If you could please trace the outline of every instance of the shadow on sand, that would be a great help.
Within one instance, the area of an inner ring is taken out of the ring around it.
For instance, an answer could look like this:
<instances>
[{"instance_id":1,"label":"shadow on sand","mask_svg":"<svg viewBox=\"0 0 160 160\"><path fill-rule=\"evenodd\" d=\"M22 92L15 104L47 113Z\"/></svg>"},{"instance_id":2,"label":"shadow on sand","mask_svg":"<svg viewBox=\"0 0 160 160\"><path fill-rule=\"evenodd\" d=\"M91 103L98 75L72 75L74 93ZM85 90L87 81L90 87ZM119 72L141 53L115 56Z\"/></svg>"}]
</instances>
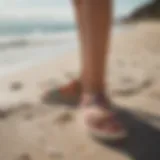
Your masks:
<instances>
[{"instance_id":1,"label":"shadow on sand","mask_svg":"<svg viewBox=\"0 0 160 160\"><path fill-rule=\"evenodd\" d=\"M131 157L135 160L160 160L160 130L157 129L153 127L143 120L142 120L137 116L131 112L123 109L118 109L121 107L114 107L115 110L120 119L126 127L128 131L128 137L124 140L120 142L113 143L101 142L102 143L113 148L125 153ZM79 100L77 100L74 96L72 100L69 99L69 102L73 102L68 104L68 98L64 99L61 99L61 95L60 97L59 94L57 94L56 90L50 90L52 91L48 94L46 99L41 99L43 103L53 106L53 104L64 104L70 108L75 108L75 106ZM150 116L149 118L151 117L156 119L160 119L159 117Z\"/></svg>"},{"instance_id":2,"label":"shadow on sand","mask_svg":"<svg viewBox=\"0 0 160 160\"><path fill-rule=\"evenodd\" d=\"M103 142L99 141L99 142L108 147L109 146L112 148L117 150L123 152L131 157L136 160L160 160L160 131L157 129L156 129L143 121L139 119L134 115L130 112L122 109L116 109L117 114L128 130L128 137L122 141L120 142L111 143L109 142Z\"/></svg>"}]
</instances>

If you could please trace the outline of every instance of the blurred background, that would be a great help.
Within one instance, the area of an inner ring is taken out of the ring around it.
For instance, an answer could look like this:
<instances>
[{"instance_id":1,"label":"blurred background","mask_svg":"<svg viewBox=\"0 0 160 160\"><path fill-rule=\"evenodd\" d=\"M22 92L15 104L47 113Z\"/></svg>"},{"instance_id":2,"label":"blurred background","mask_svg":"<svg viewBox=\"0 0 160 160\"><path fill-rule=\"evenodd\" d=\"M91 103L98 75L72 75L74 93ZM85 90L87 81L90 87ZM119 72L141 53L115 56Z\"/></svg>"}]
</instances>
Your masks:
<instances>
[{"instance_id":1,"label":"blurred background","mask_svg":"<svg viewBox=\"0 0 160 160\"><path fill-rule=\"evenodd\" d=\"M6 74L9 72L13 72L13 70L21 69L24 67L38 63L52 56L56 56L60 54L68 51L77 47L76 30L76 26L74 18L73 10L70 0L33 0L0 0L0 75ZM138 7L142 6L151 0L114 0L114 15L115 21L125 16L129 15ZM116 22L113 30L118 30L119 26Z\"/></svg>"},{"instance_id":2,"label":"blurred background","mask_svg":"<svg viewBox=\"0 0 160 160\"><path fill-rule=\"evenodd\" d=\"M124 121L130 130L131 134L131 143L127 140L128 144L124 143L130 151L135 153L121 154L115 150L103 147L94 143L83 131L83 126L76 122L77 114L74 107L68 109L68 105L59 104L55 104L53 99L53 104L48 104L43 101L43 96L46 92L68 83L73 79L79 79L81 65L79 61L77 32L71 0L0 0L0 160L89 160L106 159L106 157L110 160L128 160L127 155L134 154L132 159L141 160L160 160L160 140L159 132L160 126L160 59L160 0L114 0L114 18L112 31L109 67L107 69L106 79L109 87L107 91L113 102L125 110L132 112L139 121L132 120L132 116L127 116ZM78 117L82 123L83 116Z\"/></svg>"}]
</instances>

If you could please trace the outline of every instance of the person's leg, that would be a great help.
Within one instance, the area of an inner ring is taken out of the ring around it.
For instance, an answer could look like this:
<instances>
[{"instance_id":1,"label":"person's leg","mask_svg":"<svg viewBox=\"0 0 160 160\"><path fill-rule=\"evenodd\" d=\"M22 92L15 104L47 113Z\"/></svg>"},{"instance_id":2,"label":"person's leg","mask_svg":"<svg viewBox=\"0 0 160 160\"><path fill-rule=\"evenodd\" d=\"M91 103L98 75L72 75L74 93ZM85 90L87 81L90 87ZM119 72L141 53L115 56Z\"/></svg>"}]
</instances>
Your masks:
<instances>
[{"instance_id":1,"label":"person's leg","mask_svg":"<svg viewBox=\"0 0 160 160\"><path fill-rule=\"evenodd\" d=\"M82 58L81 61L82 63L84 54L86 51L87 47L87 43L86 36L85 36L87 33L86 28L85 30L86 26L85 28L87 21L86 23L85 16L83 2L85 0L72 0L74 10L76 22L77 22L78 34L80 42L81 58Z\"/></svg>"},{"instance_id":2,"label":"person's leg","mask_svg":"<svg viewBox=\"0 0 160 160\"><path fill-rule=\"evenodd\" d=\"M109 51L109 46L110 34L112 15L112 0L81 0L81 3L77 3L77 6L81 4L81 10L83 13L83 30L79 30L80 34L83 35L84 40L86 45L85 45L83 54L82 59L82 77L81 81L82 85L82 106L84 106L84 118L88 129L96 136L103 138L115 140L120 138L124 138L125 134L125 131L121 124L117 119L116 115L110 110L110 104L105 94L105 70L107 63ZM81 25L80 21L77 22ZM81 42L82 45L84 42Z\"/></svg>"},{"instance_id":3,"label":"person's leg","mask_svg":"<svg viewBox=\"0 0 160 160\"><path fill-rule=\"evenodd\" d=\"M80 101L80 96L82 92L81 77L81 72L78 79L72 79L70 82L55 89L51 88L49 91L45 92L43 96L42 97L43 102L49 104L54 104L55 102L68 104L71 105L78 105L78 104ZM84 56L87 49L87 43L85 35L87 34L87 30L85 28L87 22L85 19L84 7L83 2L85 0L72 0L73 7L75 15L75 19L76 19L78 26L77 24L78 31L78 35L80 42L81 62L83 63ZM84 65L82 64L81 66L83 67Z\"/></svg>"},{"instance_id":4,"label":"person's leg","mask_svg":"<svg viewBox=\"0 0 160 160\"><path fill-rule=\"evenodd\" d=\"M56 89L52 89L47 92L43 98L43 101L47 103L53 103L57 100L62 102L62 99L67 99L69 103L72 99L68 98L73 95L79 96L81 94L76 92L82 92L82 86L88 92L95 90L96 92L104 90L104 74L105 62L106 48L108 51L108 41L107 37L110 32L111 10L110 0L72 0L74 8L76 21L77 21L78 30L79 34L81 54L81 67L82 69L81 74L78 80L74 80L67 84ZM77 97L76 100L80 100ZM68 94L67 98L66 97L67 93Z\"/></svg>"},{"instance_id":5,"label":"person's leg","mask_svg":"<svg viewBox=\"0 0 160 160\"><path fill-rule=\"evenodd\" d=\"M55 103L55 100L60 101L67 100L69 102L73 100L68 97L75 95L77 103L80 99L76 97L82 93L82 85L85 90L90 92L94 90L101 92L104 88L104 67L106 50L108 46L107 37L110 32L111 8L110 4L111 2L107 0L101 0L100 2L97 0L72 0L75 12L75 16L77 23L80 42L81 56L81 66L82 70L79 79L75 80L71 80L71 82L67 84L56 89L52 89L47 92L43 97L43 101L47 103ZM77 92L81 92L78 95Z\"/></svg>"},{"instance_id":6,"label":"person's leg","mask_svg":"<svg viewBox=\"0 0 160 160\"><path fill-rule=\"evenodd\" d=\"M86 21L85 26L85 31L86 29L85 35L87 46L83 58L83 71L82 69L83 79L82 77L83 88L85 92L103 92L105 88L105 65L107 61L106 60L106 53L108 57L109 38L109 34L110 34L112 13L111 11L112 9L111 0L84 0L83 9L85 21Z\"/></svg>"}]
</instances>

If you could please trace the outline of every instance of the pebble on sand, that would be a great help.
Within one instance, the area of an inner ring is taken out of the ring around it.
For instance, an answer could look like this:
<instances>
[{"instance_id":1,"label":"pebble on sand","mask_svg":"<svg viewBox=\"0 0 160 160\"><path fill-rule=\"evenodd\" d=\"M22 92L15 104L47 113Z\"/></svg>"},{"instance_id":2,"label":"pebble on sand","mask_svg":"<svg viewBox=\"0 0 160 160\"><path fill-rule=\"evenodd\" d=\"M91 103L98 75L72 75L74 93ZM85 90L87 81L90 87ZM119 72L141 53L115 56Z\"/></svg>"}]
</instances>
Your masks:
<instances>
[{"instance_id":1,"label":"pebble on sand","mask_svg":"<svg viewBox=\"0 0 160 160\"><path fill-rule=\"evenodd\" d=\"M72 121L74 117L73 116L72 112L68 111L65 111L60 114L58 116L55 120L54 118L54 123L63 124L65 124Z\"/></svg>"},{"instance_id":2,"label":"pebble on sand","mask_svg":"<svg viewBox=\"0 0 160 160\"><path fill-rule=\"evenodd\" d=\"M18 90L22 89L23 85L22 83L17 81L18 82L13 82L10 87L11 90L14 91L20 91Z\"/></svg>"},{"instance_id":3,"label":"pebble on sand","mask_svg":"<svg viewBox=\"0 0 160 160\"><path fill-rule=\"evenodd\" d=\"M7 113L4 111L0 110L0 119L3 119L7 117Z\"/></svg>"},{"instance_id":4,"label":"pebble on sand","mask_svg":"<svg viewBox=\"0 0 160 160\"><path fill-rule=\"evenodd\" d=\"M27 153L25 153L21 155L15 160L32 160L31 156Z\"/></svg>"},{"instance_id":5,"label":"pebble on sand","mask_svg":"<svg viewBox=\"0 0 160 160\"><path fill-rule=\"evenodd\" d=\"M0 110L0 119L4 119L8 117L12 111L10 110Z\"/></svg>"}]
</instances>

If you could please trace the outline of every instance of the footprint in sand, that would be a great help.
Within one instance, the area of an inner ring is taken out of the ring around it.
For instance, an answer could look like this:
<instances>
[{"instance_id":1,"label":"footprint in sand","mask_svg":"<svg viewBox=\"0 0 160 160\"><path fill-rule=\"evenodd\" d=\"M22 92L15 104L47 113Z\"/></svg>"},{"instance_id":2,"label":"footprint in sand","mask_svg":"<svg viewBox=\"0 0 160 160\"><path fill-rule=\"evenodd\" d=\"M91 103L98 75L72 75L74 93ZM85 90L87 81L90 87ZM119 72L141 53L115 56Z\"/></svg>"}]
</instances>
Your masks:
<instances>
[{"instance_id":1,"label":"footprint in sand","mask_svg":"<svg viewBox=\"0 0 160 160\"><path fill-rule=\"evenodd\" d=\"M153 83L153 79L147 78L149 79L142 80L144 81L140 83L140 82L138 83L133 79L130 77L122 77L121 80L121 85L125 87L122 90L122 88L114 90L114 94L116 95L123 96L130 96L140 92L144 90L145 89L149 88Z\"/></svg>"},{"instance_id":2,"label":"footprint in sand","mask_svg":"<svg viewBox=\"0 0 160 160\"><path fill-rule=\"evenodd\" d=\"M0 111L0 119L4 119L8 117L9 113L7 111L1 110Z\"/></svg>"},{"instance_id":3,"label":"footprint in sand","mask_svg":"<svg viewBox=\"0 0 160 160\"><path fill-rule=\"evenodd\" d=\"M23 85L21 82L17 81L18 82L12 82L10 88L11 91L18 91L22 89Z\"/></svg>"},{"instance_id":4,"label":"footprint in sand","mask_svg":"<svg viewBox=\"0 0 160 160\"><path fill-rule=\"evenodd\" d=\"M72 112L68 111L63 111L65 112L60 113L56 119L54 119L54 123L62 125L64 125L68 123L73 121L74 117Z\"/></svg>"},{"instance_id":5,"label":"footprint in sand","mask_svg":"<svg viewBox=\"0 0 160 160\"><path fill-rule=\"evenodd\" d=\"M32 160L31 156L29 154L25 153L21 155L16 159L14 160Z\"/></svg>"}]
</instances>

